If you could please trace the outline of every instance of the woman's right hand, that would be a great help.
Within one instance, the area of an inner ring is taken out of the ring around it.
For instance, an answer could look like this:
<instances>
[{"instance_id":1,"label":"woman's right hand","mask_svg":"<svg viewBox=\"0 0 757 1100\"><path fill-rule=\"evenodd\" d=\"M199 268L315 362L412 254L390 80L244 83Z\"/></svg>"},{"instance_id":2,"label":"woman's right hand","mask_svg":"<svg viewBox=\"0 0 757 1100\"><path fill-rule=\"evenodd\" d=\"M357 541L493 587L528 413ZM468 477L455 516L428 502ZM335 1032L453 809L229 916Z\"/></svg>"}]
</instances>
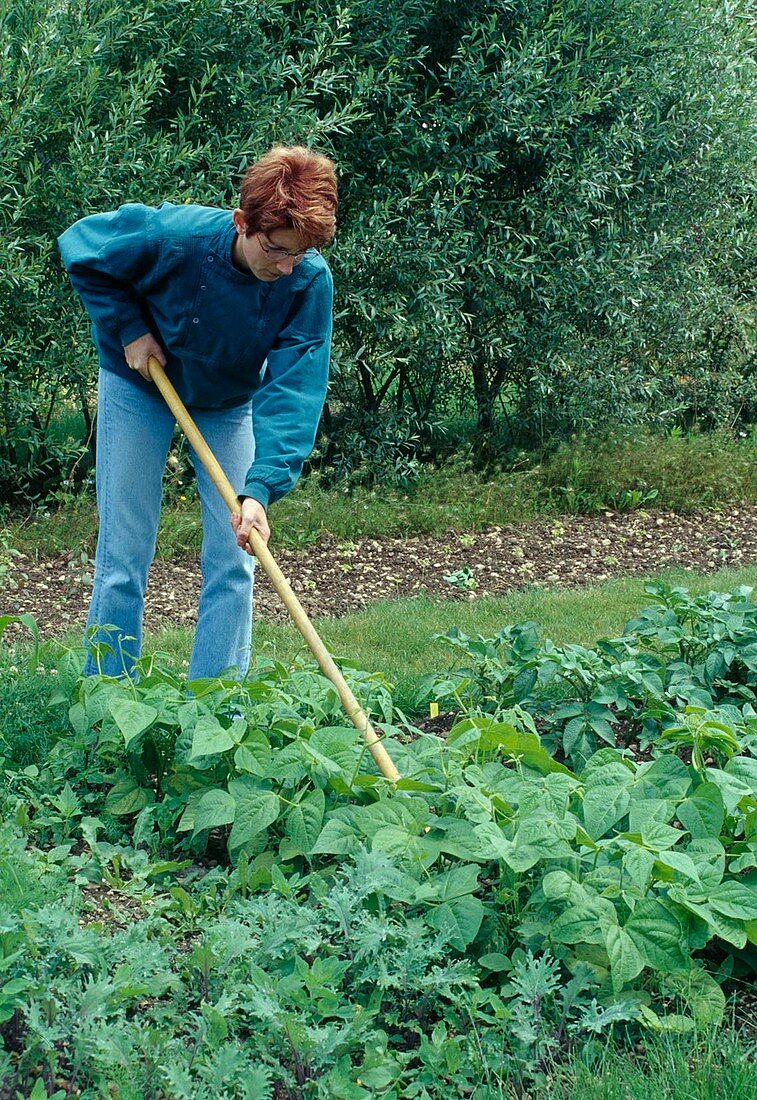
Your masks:
<instances>
[{"instance_id":1,"label":"woman's right hand","mask_svg":"<svg viewBox=\"0 0 757 1100\"><path fill-rule=\"evenodd\" d=\"M152 380L147 366L149 357L153 355L164 368L167 361L164 351L151 333L146 334L124 346L124 353L128 366L137 372L148 381Z\"/></svg>"}]
</instances>

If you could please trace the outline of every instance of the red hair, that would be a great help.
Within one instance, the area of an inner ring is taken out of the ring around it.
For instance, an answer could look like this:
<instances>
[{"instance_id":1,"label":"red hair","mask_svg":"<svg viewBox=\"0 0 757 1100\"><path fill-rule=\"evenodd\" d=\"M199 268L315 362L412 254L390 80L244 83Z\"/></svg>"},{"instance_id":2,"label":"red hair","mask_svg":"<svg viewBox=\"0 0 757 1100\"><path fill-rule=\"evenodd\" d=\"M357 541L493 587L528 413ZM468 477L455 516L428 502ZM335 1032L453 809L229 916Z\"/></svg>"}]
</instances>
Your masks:
<instances>
[{"instance_id":1,"label":"red hair","mask_svg":"<svg viewBox=\"0 0 757 1100\"><path fill-rule=\"evenodd\" d=\"M293 229L302 236L308 247L322 247L334 237L338 202L336 176L333 162L327 157L303 146L276 145L247 169L241 184L240 205L247 227L248 235L257 232L268 233L276 229Z\"/></svg>"}]
</instances>

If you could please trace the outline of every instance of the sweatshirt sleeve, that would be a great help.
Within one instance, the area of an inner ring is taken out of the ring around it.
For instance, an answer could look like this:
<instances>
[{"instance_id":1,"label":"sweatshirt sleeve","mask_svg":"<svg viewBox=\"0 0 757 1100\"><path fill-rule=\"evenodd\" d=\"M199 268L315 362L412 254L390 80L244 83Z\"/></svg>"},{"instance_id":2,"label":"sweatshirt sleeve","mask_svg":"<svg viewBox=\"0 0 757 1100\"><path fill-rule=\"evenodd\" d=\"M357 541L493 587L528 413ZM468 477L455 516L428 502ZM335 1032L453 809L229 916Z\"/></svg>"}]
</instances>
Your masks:
<instances>
[{"instance_id":1,"label":"sweatshirt sleeve","mask_svg":"<svg viewBox=\"0 0 757 1100\"><path fill-rule=\"evenodd\" d=\"M140 204L127 204L112 212L92 215L81 219L59 237L58 242L64 264L74 287L79 294L96 327L117 337L123 346L148 332L149 328L140 306L135 286L150 270L156 260L156 249L149 233L149 222L152 209Z\"/></svg>"},{"instance_id":2,"label":"sweatshirt sleeve","mask_svg":"<svg viewBox=\"0 0 757 1100\"><path fill-rule=\"evenodd\" d=\"M267 367L262 383L253 396L253 428L255 436L255 459L247 475L243 495L252 497L265 506L285 495L294 485L313 446L327 389L331 339L333 287L330 271L323 267L298 298L267 357Z\"/></svg>"}]
</instances>

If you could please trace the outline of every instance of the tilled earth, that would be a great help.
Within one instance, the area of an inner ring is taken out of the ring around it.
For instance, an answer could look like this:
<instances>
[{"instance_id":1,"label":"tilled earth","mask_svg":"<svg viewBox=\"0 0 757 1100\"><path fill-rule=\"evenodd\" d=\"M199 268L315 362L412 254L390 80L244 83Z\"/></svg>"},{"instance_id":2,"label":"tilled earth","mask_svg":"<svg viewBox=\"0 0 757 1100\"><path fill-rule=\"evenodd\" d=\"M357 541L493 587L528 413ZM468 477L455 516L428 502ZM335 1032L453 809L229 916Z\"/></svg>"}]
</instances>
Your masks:
<instances>
[{"instance_id":1,"label":"tilled earth","mask_svg":"<svg viewBox=\"0 0 757 1100\"><path fill-rule=\"evenodd\" d=\"M483 532L407 538L361 539L354 542L328 540L303 550L278 549L275 557L309 615L333 617L356 611L377 600L424 595L434 598L473 599L482 595L502 595L512 590L538 584L548 588L574 586L603 581L611 577L648 574L673 566L713 572L724 567L757 564L757 505L749 504L714 512L687 515L650 511L542 519L528 524L493 527ZM6 578L0 614L33 613L45 638L84 624L91 587L91 565L76 547L61 556L46 558L23 554L13 559L10 575ZM146 630L194 624L200 583L199 560L188 558L153 563L146 602ZM256 584L256 617L268 620L285 620L286 612L261 569ZM457 583L444 579L458 573Z\"/></svg>"}]
</instances>

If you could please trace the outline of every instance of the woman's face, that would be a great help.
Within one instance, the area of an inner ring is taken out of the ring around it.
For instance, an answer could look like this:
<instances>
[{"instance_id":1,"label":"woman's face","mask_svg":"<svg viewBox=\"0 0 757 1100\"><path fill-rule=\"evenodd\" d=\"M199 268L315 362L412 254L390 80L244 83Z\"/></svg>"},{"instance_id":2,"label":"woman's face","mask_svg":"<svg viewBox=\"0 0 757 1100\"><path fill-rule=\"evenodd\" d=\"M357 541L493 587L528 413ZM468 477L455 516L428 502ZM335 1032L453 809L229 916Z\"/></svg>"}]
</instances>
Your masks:
<instances>
[{"instance_id":1,"label":"woman's face","mask_svg":"<svg viewBox=\"0 0 757 1100\"><path fill-rule=\"evenodd\" d=\"M297 231L292 229L275 229L267 233L255 232L248 235L246 222L242 210L236 209L233 216L237 234L233 246L233 260L239 267L250 272L262 281L271 282L290 274L304 256L308 246Z\"/></svg>"}]
</instances>

